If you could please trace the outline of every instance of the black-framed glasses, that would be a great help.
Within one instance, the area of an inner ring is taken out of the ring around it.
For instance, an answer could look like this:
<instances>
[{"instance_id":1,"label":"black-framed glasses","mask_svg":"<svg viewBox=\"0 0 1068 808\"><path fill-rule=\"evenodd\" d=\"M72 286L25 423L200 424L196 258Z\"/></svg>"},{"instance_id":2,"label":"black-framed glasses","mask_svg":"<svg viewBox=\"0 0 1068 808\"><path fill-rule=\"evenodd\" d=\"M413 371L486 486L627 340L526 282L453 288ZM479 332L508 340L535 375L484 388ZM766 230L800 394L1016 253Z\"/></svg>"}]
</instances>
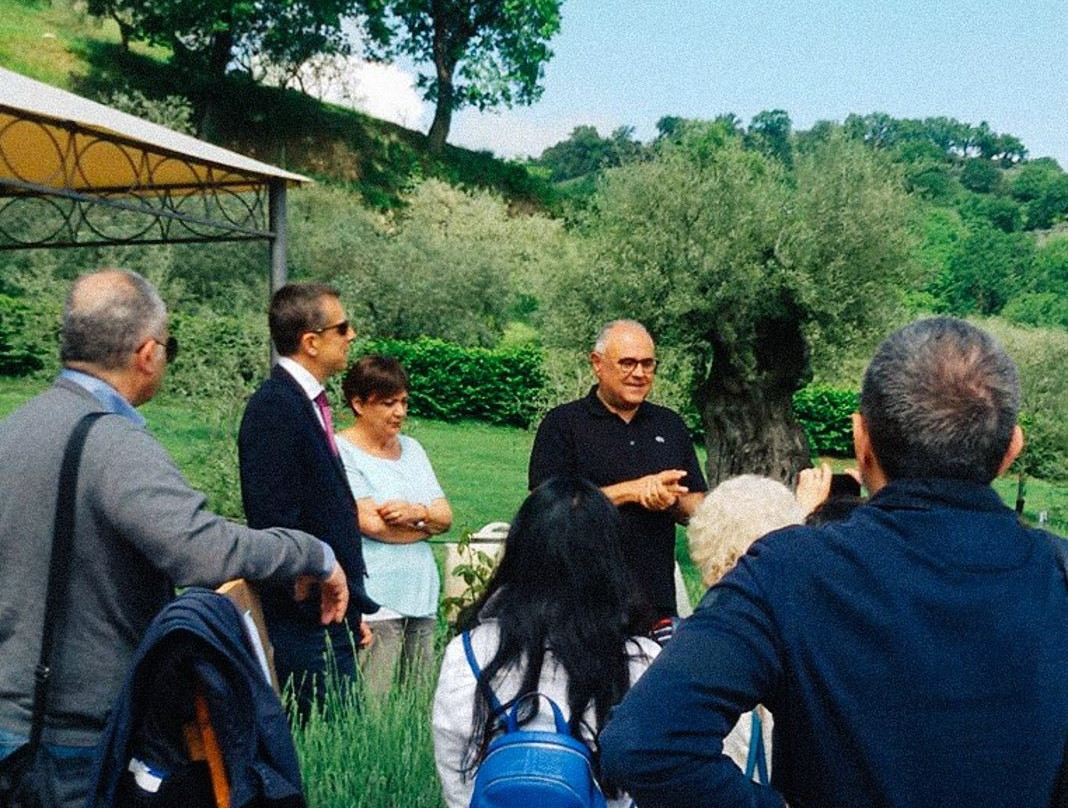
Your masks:
<instances>
[{"instance_id":1,"label":"black-framed glasses","mask_svg":"<svg viewBox=\"0 0 1068 808\"><path fill-rule=\"evenodd\" d=\"M318 329L310 329L308 333L322 334L331 330L335 330L339 337L343 337L347 335L350 329L350 321L346 319L334 324Z\"/></svg>"},{"instance_id":2,"label":"black-framed glasses","mask_svg":"<svg viewBox=\"0 0 1068 808\"><path fill-rule=\"evenodd\" d=\"M173 336L169 336L165 341L154 337L149 337L149 339L165 348L165 358L168 363L172 363L177 357L179 349L179 344L177 338Z\"/></svg>"},{"instance_id":3,"label":"black-framed glasses","mask_svg":"<svg viewBox=\"0 0 1068 808\"><path fill-rule=\"evenodd\" d=\"M639 365L645 373L654 373L658 364L658 360L654 358L635 359L630 357L615 360L617 365L625 375L629 375L635 372Z\"/></svg>"}]
</instances>

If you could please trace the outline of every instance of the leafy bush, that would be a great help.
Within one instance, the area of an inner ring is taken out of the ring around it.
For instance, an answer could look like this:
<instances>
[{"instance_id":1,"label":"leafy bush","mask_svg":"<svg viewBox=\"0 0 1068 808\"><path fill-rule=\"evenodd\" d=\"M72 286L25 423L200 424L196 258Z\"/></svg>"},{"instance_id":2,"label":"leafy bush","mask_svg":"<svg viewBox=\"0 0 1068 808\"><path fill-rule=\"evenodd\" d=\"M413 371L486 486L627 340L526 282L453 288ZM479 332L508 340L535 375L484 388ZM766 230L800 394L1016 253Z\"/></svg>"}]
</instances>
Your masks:
<instances>
[{"instance_id":1,"label":"leafy bush","mask_svg":"<svg viewBox=\"0 0 1068 808\"><path fill-rule=\"evenodd\" d=\"M1068 480L1068 375L1063 371L1068 365L1068 333L1064 329L1015 327L997 319L979 321L980 326L989 331L1000 340L1019 368L1022 401L1020 420L1026 439L1025 449L1013 469L1048 480Z\"/></svg>"},{"instance_id":2,"label":"leafy bush","mask_svg":"<svg viewBox=\"0 0 1068 808\"><path fill-rule=\"evenodd\" d=\"M1068 329L1068 299L1063 295L1052 292L1023 293L1011 299L1002 310L1001 315L1008 321L1022 325L1041 326Z\"/></svg>"},{"instance_id":3,"label":"leafy bush","mask_svg":"<svg viewBox=\"0 0 1068 808\"><path fill-rule=\"evenodd\" d=\"M32 316L31 309L21 300L0 294L0 376L23 376L42 369L45 365L45 356L55 353L55 335L37 332L30 324Z\"/></svg>"},{"instance_id":4,"label":"leafy bush","mask_svg":"<svg viewBox=\"0 0 1068 808\"><path fill-rule=\"evenodd\" d=\"M858 410L859 396L857 392L816 385L811 385L793 394L793 404L794 414L807 436L813 455L853 456L852 426L851 415Z\"/></svg>"},{"instance_id":5,"label":"leafy bush","mask_svg":"<svg viewBox=\"0 0 1068 808\"><path fill-rule=\"evenodd\" d=\"M242 399L251 393L267 374L270 366L270 343L266 320L262 314L246 310L233 313L220 311L207 306L175 312L171 318L171 332L180 342L180 355L169 369L165 381L166 388L170 393L186 398L215 400L221 404Z\"/></svg>"},{"instance_id":6,"label":"leafy bush","mask_svg":"<svg viewBox=\"0 0 1068 808\"><path fill-rule=\"evenodd\" d=\"M404 341L383 339L367 341L361 346L364 352L393 356L403 364L411 378L410 413L415 416L450 421L467 418L498 424L528 426L538 414L538 401L545 383L540 351L529 347L505 349L467 348L435 339L421 338L413 341Z\"/></svg>"}]
</instances>

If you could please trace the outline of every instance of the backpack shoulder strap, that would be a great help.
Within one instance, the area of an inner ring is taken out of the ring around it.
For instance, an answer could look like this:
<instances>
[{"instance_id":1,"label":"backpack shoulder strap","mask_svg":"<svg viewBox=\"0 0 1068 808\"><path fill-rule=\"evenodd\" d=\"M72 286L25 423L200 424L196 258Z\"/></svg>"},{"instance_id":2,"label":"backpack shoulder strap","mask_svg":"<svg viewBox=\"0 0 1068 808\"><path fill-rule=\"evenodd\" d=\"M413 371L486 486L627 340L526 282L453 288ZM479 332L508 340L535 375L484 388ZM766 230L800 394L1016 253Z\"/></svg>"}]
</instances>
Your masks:
<instances>
[{"instance_id":1,"label":"backpack shoulder strap","mask_svg":"<svg viewBox=\"0 0 1068 808\"><path fill-rule=\"evenodd\" d=\"M477 661L472 644L469 630L462 631L462 640L467 660L476 680L476 690L481 684L482 670ZM504 713L504 708L490 686L486 681L485 688L488 693L491 707L495 715L500 715Z\"/></svg>"},{"instance_id":2,"label":"backpack shoulder strap","mask_svg":"<svg viewBox=\"0 0 1068 808\"><path fill-rule=\"evenodd\" d=\"M752 779L754 772L757 773L760 785L769 785L766 757L763 738L763 724L756 706L752 712L751 729L749 743L749 748L745 773L746 779Z\"/></svg>"}]
</instances>

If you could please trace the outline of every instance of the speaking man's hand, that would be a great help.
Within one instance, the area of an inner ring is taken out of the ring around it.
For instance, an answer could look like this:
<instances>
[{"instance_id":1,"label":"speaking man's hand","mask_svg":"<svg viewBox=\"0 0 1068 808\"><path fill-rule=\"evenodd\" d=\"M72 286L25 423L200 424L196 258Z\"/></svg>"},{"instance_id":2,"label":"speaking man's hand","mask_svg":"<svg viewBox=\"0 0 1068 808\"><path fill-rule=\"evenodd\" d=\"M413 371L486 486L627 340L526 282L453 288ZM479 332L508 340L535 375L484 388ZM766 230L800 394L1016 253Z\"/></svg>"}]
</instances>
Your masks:
<instances>
[{"instance_id":1,"label":"speaking man's hand","mask_svg":"<svg viewBox=\"0 0 1068 808\"><path fill-rule=\"evenodd\" d=\"M666 510L674 506L680 496L689 492L688 488L680 484L680 480L686 475L686 471L677 469L671 469L649 475L640 479L641 491L639 498L639 504L648 510L659 511Z\"/></svg>"}]
</instances>

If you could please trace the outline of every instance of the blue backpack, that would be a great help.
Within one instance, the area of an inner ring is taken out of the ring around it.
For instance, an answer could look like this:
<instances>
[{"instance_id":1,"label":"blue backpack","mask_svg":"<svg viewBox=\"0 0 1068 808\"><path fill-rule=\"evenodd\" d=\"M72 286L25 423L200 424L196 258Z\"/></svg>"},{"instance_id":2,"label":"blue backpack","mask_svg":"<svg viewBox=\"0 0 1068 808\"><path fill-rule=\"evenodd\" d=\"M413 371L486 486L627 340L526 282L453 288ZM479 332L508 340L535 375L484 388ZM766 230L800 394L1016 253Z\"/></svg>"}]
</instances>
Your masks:
<instances>
[{"instance_id":1,"label":"blue backpack","mask_svg":"<svg viewBox=\"0 0 1068 808\"><path fill-rule=\"evenodd\" d=\"M525 694L516 700L509 711L505 711L496 696L491 692L491 705L495 714L500 715L503 733L489 743L485 757L476 771L473 793L469 808L606 808L605 798L594 776L590 751L586 744L572 736L560 709L553 700L537 692ZM555 731L520 729L518 725L518 709L527 698L541 698L549 703L554 716ZM469 632L465 631L462 636L468 662L477 680L482 674L472 648Z\"/></svg>"}]
</instances>

